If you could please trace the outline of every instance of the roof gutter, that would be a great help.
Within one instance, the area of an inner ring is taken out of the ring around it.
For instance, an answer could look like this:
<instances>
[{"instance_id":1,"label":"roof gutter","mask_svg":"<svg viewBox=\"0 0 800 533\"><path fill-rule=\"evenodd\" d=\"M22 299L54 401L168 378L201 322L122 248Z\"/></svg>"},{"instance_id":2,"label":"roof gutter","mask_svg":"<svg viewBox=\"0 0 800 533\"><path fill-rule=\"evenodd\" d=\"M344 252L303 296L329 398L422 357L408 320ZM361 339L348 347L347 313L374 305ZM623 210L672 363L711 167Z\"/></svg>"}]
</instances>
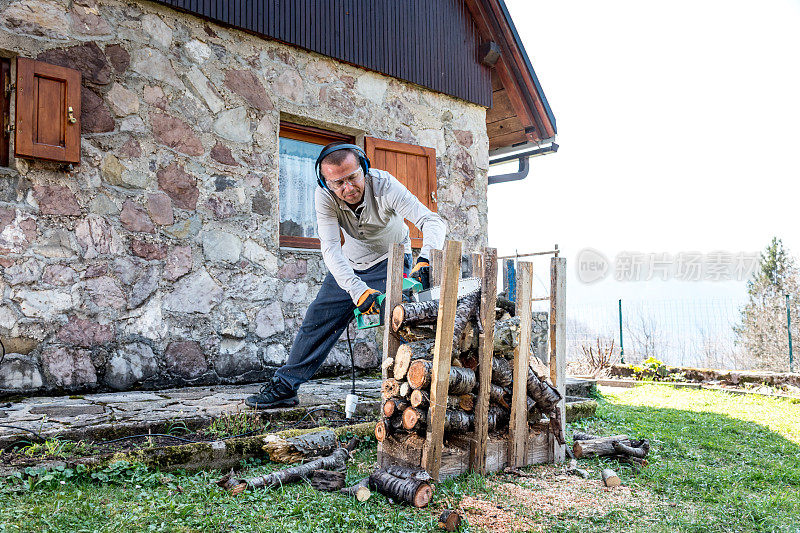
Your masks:
<instances>
[{"instance_id":1,"label":"roof gutter","mask_svg":"<svg viewBox=\"0 0 800 533\"><path fill-rule=\"evenodd\" d=\"M526 178L530 169L529 158L556 152L560 146L553 141L550 145L520 152L510 155L498 157L494 159L490 159L490 166L517 160L519 164L518 171L513 173L507 173L488 177L488 185L522 180Z\"/></svg>"}]
</instances>

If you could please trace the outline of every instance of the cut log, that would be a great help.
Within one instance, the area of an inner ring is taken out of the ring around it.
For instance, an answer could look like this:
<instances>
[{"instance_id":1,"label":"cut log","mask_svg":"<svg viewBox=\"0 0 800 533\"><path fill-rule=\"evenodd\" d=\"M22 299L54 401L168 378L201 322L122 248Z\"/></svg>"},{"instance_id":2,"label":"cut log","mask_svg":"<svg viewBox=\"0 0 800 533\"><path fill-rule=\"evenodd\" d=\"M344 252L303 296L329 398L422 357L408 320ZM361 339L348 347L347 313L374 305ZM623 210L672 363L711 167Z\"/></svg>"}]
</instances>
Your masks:
<instances>
[{"instance_id":1,"label":"cut log","mask_svg":"<svg viewBox=\"0 0 800 533\"><path fill-rule=\"evenodd\" d=\"M407 398L409 397L412 390L411 386L410 385L407 381L405 381L400 384L399 395L400 397Z\"/></svg>"},{"instance_id":2,"label":"cut log","mask_svg":"<svg viewBox=\"0 0 800 533\"><path fill-rule=\"evenodd\" d=\"M498 294L496 301L496 307L501 309L505 312L509 313L511 317L514 317L516 312L516 306L515 302L510 301L503 294Z\"/></svg>"},{"instance_id":3,"label":"cut log","mask_svg":"<svg viewBox=\"0 0 800 533\"><path fill-rule=\"evenodd\" d=\"M394 358L394 375L395 379L404 379L412 361L419 359L424 359L431 360L433 356L433 352L435 344L435 339L428 339L420 341L407 343L400 346L397 351Z\"/></svg>"},{"instance_id":4,"label":"cut log","mask_svg":"<svg viewBox=\"0 0 800 533\"><path fill-rule=\"evenodd\" d=\"M497 405L490 405L488 412L488 428L489 432L499 432L506 428L507 428L510 415L510 412Z\"/></svg>"},{"instance_id":5,"label":"cut log","mask_svg":"<svg viewBox=\"0 0 800 533\"><path fill-rule=\"evenodd\" d=\"M378 442L383 442L387 436L393 435L403 430L402 421L402 413L398 412L393 416L389 418L383 418L376 423L375 431L375 435Z\"/></svg>"},{"instance_id":6,"label":"cut log","mask_svg":"<svg viewBox=\"0 0 800 533\"><path fill-rule=\"evenodd\" d=\"M273 472L266 475L244 480L234 479L232 471L216 483L233 494L239 494L245 489L271 488L299 481L306 478L315 470L344 470L351 453L345 448L337 448L331 455L313 460L304 464Z\"/></svg>"},{"instance_id":7,"label":"cut log","mask_svg":"<svg viewBox=\"0 0 800 533\"><path fill-rule=\"evenodd\" d=\"M508 387L512 384L513 378L513 371L511 366L507 360L499 357L492 357L492 375L491 382L502 387Z\"/></svg>"},{"instance_id":8,"label":"cut log","mask_svg":"<svg viewBox=\"0 0 800 533\"><path fill-rule=\"evenodd\" d=\"M445 413L445 433L465 433L473 430L474 424L474 417L471 413L467 413L457 409L448 409ZM410 431L412 430L422 434L427 428L427 417L428 413L426 410L409 407L403 414L403 427Z\"/></svg>"},{"instance_id":9,"label":"cut log","mask_svg":"<svg viewBox=\"0 0 800 533\"><path fill-rule=\"evenodd\" d=\"M599 438L601 438L594 435L582 432L575 432L573 435L573 441L586 440L595 440Z\"/></svg>"},{"instance_id":10,"label":"cut log","mask_svg":"<svg viewBox=\"0 0 800 533\"><path fill-rule=\"evenodd\" d=\"M426 412L420 409L413 407L409 407L403 411L402 420L403 427L407 430L415 430L420 431L425 425Z\"/></svg>"},{"instance_id":11,"label":"cut log","mask_svg":"<svg viewBox=\"0 0 800 533\"><path fill-rule=\"evenodd\" d=\"M601 476L605 486L610 487L617 487L621 485L621 481L617 474L611 469L603 469Z\"/></svg>"},{"instance_id":12,"label":"cut log","mask_svg":"<svg viewBox=\"0 0 800 533\"><path fill-rule=\"evenodd\" d=\"M368 500L371 496L371 492L369 489L369 478L367 477L361 480L357 483L351 486L340 489L340 493L355 497L360 502Z\"/></svg>"},{"instance_id":13,"label":"cut log","mask_svg":"<svg viewBox=\"0 0 800 533\"><path fill-rule=\"evenodd\" d=\"M281 463L294 463L299 462L308 457L321 456L332 453L338 447L338 439L332 430L322 430L288 438L284 438L277 435L267 435L264 439L263 450L268 454L271 461Z\"/></svg>"},{"instance_id":14,"label":"cut log","mask_svg":"<svg viewBox=\"0 0 800 533\"><path fill-rule=\"evenodd\" d=\"M562 397L560 392L548 382L542 379L529 367L528 369L527 388L528 395L532 397L541 411L547 414L551 414Z\"/></svg>"},{"instance_id":15,"label":"cut log","mask_svg":"<svg viewBox=\"0 0 800 533\"><path fill-rule=\"evenodd\" d=\"M510 404L507 402L510 400L511 392L507 389L496 384L492 383L490 389L490 402L497 404L501 406L505 409L510 410Z\"/></svg>"},{"instance_id":16,"label":"cut log","mask_svg":"<svg viewBox=\"0 0 800 533\"><path fill-rule=\"evenodd\" d=\"M518 318L510 318L512 319L499 320L495 322L494 343L493 348L494 352L510 356L518 345L519 339L520 324Z\"/></svg>"},{"instance_id":17,"label":"cut log","mask_svg":"<svg viewBox=\"0 0 800 533\"><path fill-rule=\"evenodd\" d=\"M617 454L624 455L636 458L643 459L648 455L650 448L649 442L645 438L639 447L630 446L618 441L612 441L612 445Z\"/></svg>"},{"instance_id":18,"label":"cut log","mask_svg":"<svg viewBox=\"0 0 800 533\"><path fill-rule=\"evenodd\" d=\"M412 478L424 481L429 481L432 479L430 474L425 470L421 468L398 465L388 465L381 468L386 472L399 478L404 479Z\"/></svg>"},{"instance_id":19,"label":"cut log","mask_svg":"<svg viewBox=\"0 0 800 533\"><path fill-rule=\"evenodd\" d=\"M435 329L430 326L415 327L407 326L400 327L402 328L394 333L406 342L414 342L426 339L431 339L435 337Z\"/></svg>"},{"instance_id":20,"label":"cut log","mask_svg":"<svg viewBox=\"0 0 800 533\"><path fill-rule=\"evenodd\" d=\"M474 371L478 368L479 361L475 352L462 353L462 354L453 360L460 362L458 366L470 369Z\"/></svg>"},{"instance_id":21,"label":"cut log","mask_svg":"<svg viewBox=\"0 0 800 533\"><path fill-rule=\"evenodd\" d=\"M445 509L442 513L439 518L438 523L438 528L449 532L453 532L457 530L461 525L461 517L457 511Z\"/></svg>"},{"instance_id":22,"label":"cut log","mask_svg":"<svg viewBox=\"0 0 800 533\"><path fill-rule=\"evenodd\" d=\"M434 324L438 317L439 300L431 300L424 302L404 302L396 305L392 312L391 327L395 333L405 326L413 326L423 324ZM476 291L460 297L457 302L453 340L456 345L460 344L461 337L469 321L475 319L480 300L480 291Z\"/></svg>"},{"instance_id":23,"label":"cut log","mask_svg":"<svg viewBox=\"0 0 800 533\"><path fill-rule=\"evenodd\" d=\"M385 417L392 417L396 413L400 413L406 409L410 405L408 401L404 398L396 397L385 401L383 405L383 412Z\"/></svg>"},{"instance_id":24,"label":"cut log","mask_svg":"<svg viewBox=\"0 0 800 533\"><path fill-rule=\"evenodd\" d=\"M388 378L383 381L382 386L382 395L385 400L387 400L400 394L400 383L397 379L393 378Z\"/></svg>"},{"instance_id":25,"label":"cut log","mask_svg":"<svg viewBox=\"0 0 800 533\"><path fill-rule=\"evenodd\" d=\"M419 508L425 507L429 503L433 493L432 486L426 481L419 480L412 477L403 479L395 476L379 469L370 475L368 484L378 492L395 500L408 503Z\"/></svg>"},{"instance_id":26,"label":"cut log","mask_svg":"<svg viewBox=\"0 0 800 533\"><path fill-rule=\"evenodd\" d=\"M579 440L574 442L573 447L573 451L576 458L581 458L595 456L608 456L617 454L612 443L615 441L626 445L630 445L630 439L625 435L617 435L615 436L605 437L588 440Z\"/></svg>"},{"instance_id":27,"label":"cut log","mask_svg":"<svg viewBox=\"0 0 800 533\"><path fill-rule=\"evenodd\" d=\"M610 457L616 460L620 463L630 465L634 470L638 471L640 467L648 466L649 462L645 459L618 454Z\"/></svg>"},{"instance_id":28,"label":"cut log","mask_svg":"<svg viewBox=\"0 0 800 533\"><path fill-rule=\"evenodd\" d=\"M476 401L476 395L471 393L459 395L458 398L458 408L466 412L473 412Z\"/></svg>"},{"instance_id":29,"label":"cut log","mask_svg":"<svg viewBox=\"0 0 800 533\"><path fill-rule=\"evenodd\" d=\"M475 388L476 382L476 376L474 371L466 368L456 367L450 369L448 394L455 395L463 394L471 392ZM408 382L411 387L415 389L429 389L432 371L432 362L424 360L416 360L410 365L407 375Z\"/></svg>"},{"instance_id":30,"label":"cut log","mask_svg":"<svg viewBox=\"0 0 800 533\"><path fill-rule=\"evenodd\" d=\"M420 408L426 409L429 405L429 397L428 393L419 389L416 389L411 392L410 397L410 406Z\"/></svg>"},{"instance_id":31,"label":"cut log","mask_svg":"<svg viewBox=\"0 0 800 533\"><path fill-rule=\"evenodd\" d=\"M344 471L335 471L320 469L311 472L308 479L312 487L317 490L331 492L340 490L344 488L346 472Z\"/></svg>"}]
</instances>

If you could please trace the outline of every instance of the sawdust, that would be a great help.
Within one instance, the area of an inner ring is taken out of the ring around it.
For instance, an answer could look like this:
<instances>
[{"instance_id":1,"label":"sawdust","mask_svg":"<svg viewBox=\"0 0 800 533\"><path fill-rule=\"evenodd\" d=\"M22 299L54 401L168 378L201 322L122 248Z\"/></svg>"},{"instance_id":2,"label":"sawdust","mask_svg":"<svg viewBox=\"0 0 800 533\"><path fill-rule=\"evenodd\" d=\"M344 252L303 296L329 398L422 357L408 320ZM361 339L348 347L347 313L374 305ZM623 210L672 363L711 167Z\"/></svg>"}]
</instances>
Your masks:
<instances>
[{"instance_id":1,"label":"sawdust","mask_svg":"<svg viewBox=\"0 0 800 533\"><path fill-rule=\"evenodd\" d=\"M541 476L533 478L519 478L508 476L501 476L487 482L488 494L482 498L464 497L459 504L470 524L477 529L497 533L513 531L544 531L547 525L547 517L554 517L567 511L579 517L603 516L614 509L628 505L643 506L650 502L650 495L645 491L622 486L611 489L604 486L598 473L595 479L587 479L563 474L560 468L549 466L534 470Z\"/></svg>"}]
</instances>

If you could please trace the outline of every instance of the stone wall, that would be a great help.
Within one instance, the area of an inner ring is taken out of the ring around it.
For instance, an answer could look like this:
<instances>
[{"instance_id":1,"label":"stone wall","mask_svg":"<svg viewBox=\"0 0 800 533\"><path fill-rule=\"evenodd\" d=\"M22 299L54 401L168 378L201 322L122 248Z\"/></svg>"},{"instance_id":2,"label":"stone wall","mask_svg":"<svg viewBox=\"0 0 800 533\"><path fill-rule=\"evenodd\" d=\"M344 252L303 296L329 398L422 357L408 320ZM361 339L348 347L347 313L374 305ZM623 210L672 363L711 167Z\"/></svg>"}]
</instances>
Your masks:
<instances>
[{"instance_id":1,"label":"stone wall","mask_svg":"<svg viewBox=\"0 0 800 533\"><path fill-rule=\"evenodd\" d=\"M488 147L484 108L420 87L235 30L224 28L150 2L25 0L0 3L0 55L30 57L83 71L81 164L72 169L43 161L15 160L9 169L0 169L0 335L11 353L0 368L0 391L124 389L264 380L283 362L306 309L326 272L319 253L282 249L278 246L278 128L280 119L309 124L361 137L365 135L433 147L437 152L439 211L449 223L449 237L464 240L466 253L485 243ZM354 349L359 368L376 368L378 346L373 335L359 335ZM332 372L350 365L347 351L338 345L324 367Z\"/></svg>"}]
</instances>

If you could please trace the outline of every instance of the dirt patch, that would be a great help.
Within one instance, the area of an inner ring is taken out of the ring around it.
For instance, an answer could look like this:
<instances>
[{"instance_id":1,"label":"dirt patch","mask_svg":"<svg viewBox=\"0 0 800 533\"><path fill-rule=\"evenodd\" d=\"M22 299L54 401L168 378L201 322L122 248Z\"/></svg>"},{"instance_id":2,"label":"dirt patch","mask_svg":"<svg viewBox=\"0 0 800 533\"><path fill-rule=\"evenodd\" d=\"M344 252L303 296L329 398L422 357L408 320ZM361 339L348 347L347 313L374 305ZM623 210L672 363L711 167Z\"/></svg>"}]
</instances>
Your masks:
<instances>
[{"instance_id":1,"label":"dirt patch","mask_svg":"<svg viewBox=\"0 0 800 533\"><path fill-rule=\"evenodd\" d=\"M649 492L625 486L610 489L603 486L599 473L593 480L563 474L560 467L546 466L533 471L539 477L525 478L499 477L487 483L488 495L482 498L468 496L462 499L459 506L473 527L496 533L512 531L543 531L547 529L546 517L554 517L568 511L582 518L605 515L614 509L626 506L642 506L651 500Z\"/></svg>"}]
</instances>

